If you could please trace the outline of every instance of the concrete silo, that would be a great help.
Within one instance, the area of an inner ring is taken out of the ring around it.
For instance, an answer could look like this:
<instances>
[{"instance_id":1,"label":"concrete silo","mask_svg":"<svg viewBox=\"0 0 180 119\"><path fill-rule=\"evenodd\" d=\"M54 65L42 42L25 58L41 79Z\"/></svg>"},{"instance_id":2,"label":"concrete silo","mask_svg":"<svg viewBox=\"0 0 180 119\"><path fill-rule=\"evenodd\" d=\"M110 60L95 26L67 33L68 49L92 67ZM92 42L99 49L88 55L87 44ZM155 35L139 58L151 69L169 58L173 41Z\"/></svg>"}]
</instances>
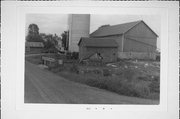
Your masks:
<instances>
[{"instance_id":1,"label":"concrete silo","mask_svg":"<svg viewBox=\"0 0 180 119\"><path fill-rule=\"evenodd\" d=\"M78 43L81 37L89 37L90 27L90 14L70 14L69 17L68 21L69 25L69 51L74 52L79 52L79 50Z\"/></svg>"}]
</instances>

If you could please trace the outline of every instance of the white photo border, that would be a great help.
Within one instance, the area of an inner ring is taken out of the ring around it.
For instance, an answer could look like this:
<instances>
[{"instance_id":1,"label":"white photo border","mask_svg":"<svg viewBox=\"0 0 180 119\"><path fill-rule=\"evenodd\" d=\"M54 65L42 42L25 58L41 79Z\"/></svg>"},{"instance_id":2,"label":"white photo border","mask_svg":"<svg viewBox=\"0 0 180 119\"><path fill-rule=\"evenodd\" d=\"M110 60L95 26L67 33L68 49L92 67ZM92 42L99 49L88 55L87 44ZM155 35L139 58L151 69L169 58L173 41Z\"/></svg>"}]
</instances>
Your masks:
<instances>
[{"instance_id":1,"label":"white photo border","mask_svg":"<svg viewBox=\"0 0 180 119\"><path fill-rule=\"evenodd\" d=\"M2 62L6 63L6 60L13 61L10 59L5 59L8 57L13 53L14 62L12 62L14 67L16 71L10 73L14 73L15 80L11 82L5 82L5 84L10 84L13 88L4 87L4 91L6 89L9 91L7 95L4 96L5 100L10 98L7 98L8 94L13 94L12 97L14 101L7 100L14 105L13 106L16 111L23 111L29 114L27 111L34 113L35 116L38 113L43 113L45 118L50 117L43 112L50 112L51 110L51 114L58 114L58 112L64 112L67 114L68 111L80 111L85 113L100 112L104 112L115 113L120 112L119 117L121 114L124 118L135 117L139 118L142 113L147 115L151 114L155 116L161 115L162 116L169 111L170 107L170 103L173 104L173 102L176 104L172 98L171 95L177 98L174 91L178 89L177 81L176 80L177 76L172 75L179 71L173 71L174 66L176 66L172 64L177 62L174 58L178 56L173 56L177 53L171 54L174 49L175 51L177 47L175 44L177 41L176 33L178 33L175 29L174 33L170 25L173 24L171 17L176 18L176 13L172 14L172 11L175 11L178 7L174 4L178 2L169 2L172 4L170 5L164 2L94 2L59 2L48 2L42 1L44 2L4 2L3 6L11 6L10 10L5 13L9 13L14 10L15 15L13 15L9 21L16 20L11 23L15 23L12 28L12 26L5 30L5 31L11 28L13 29L13 35L5 38L8 41L3 41L3 45L7 45L2 47L2 49L11 50L16 49L15 51L11 52L2 53L5 57ZM160 105L120 105L99 104L101 105L93 104L28 104L24 103L24 63L25 53L24 55L25 47L25 19L27 14L34 14L32 13L39 14L97 14L107 14L130 15L160 15L161 19L161 31L160 35L161 43L161 58L160 83ZM11 45L7 44L14 38L13 42L15 46L11 48ZM7 72L3 71L2 74L2 78L7 77ZM3 32L4 37L9 33ZM2 70L4 66L5 68L7 67L2 64ZM7 17L6 14L2 17ZM5 10L9 8L4 7ZM157 116L152 118L158 118ZM177 21L175 19L175 24ZM7 18L4 20L8 20ZM174 37L171 35L175 35ZM7 23L6 21L3 22ZM3 25L2 28L3 31Z\"/></svg>"}]
</instances>

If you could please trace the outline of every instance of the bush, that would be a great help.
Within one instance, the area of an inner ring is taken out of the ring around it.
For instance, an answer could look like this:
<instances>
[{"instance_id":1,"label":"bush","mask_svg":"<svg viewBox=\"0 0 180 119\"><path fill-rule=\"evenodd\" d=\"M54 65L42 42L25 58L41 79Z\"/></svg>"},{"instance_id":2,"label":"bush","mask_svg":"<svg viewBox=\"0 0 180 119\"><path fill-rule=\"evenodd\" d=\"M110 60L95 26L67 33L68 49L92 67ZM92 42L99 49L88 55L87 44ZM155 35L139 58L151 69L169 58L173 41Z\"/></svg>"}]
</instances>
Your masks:
<instances>
[{"instance_id":1,"label":"bush","mask_svg":"<svg viewBox=\"0 0 180 119\"><path fill-rule=\"evenodd\" d=\"M125 72L122 72L123 77L126 79L128 79L128 81L130 81L131 83L131 81L136 79L138 74L136 74L138 73L134 71L136 70L127 69L125 70L123 71Z\"/></svg>"},{"instance_id":2,"label":"bush","mask_svg":"<svg viewBox=\"0 0 180 119\"><path fill-rule=\"evenodd\" d=\"M71 72L76 73L78 74L79 72L78 66L75 64L73 64L73 65L70 69Z\"/></svg>"},{"instance_id":3,"label":"bush","mask_svg":"<svg viewBox=\"0 0 180 119\"><path fill-rule=\"evenodd\" d=\"M111 72L107 69L103 69L103 76L111 76Z\"/></svg>"},{"instance_id":4,"label":"bush","mask_svg":"<svg viewBox=\"0 0 180 119\"><path fill-rule=\"evenodd\" d=\"M138 84L134 84L134 89L133 89L135 93L138 97L144 97L145 98L149 96L150 92L150 91L149 87L140 83L136 83Z\"/></svg>"},{"instance_id":5,"label":"bush","mask_svg":"<svg viewBox=\"0 0 180 119\"><path fill-rule=\"evenodd\" d=\"M153 81L150 83L149 87L151 92L155 92L159 93L160 91L160 81L159 77L155 77Z\"/></svg>"},{"instance_id":6,"label":"bush","mask_svg":"<svg viewBox=\"0 0 180 119\"><path fill-rule=\"evenodd\" d=\"M78 59L79 57L79 53L77 52L72 52L71 59Z\"/></svg>"}]
</instances>

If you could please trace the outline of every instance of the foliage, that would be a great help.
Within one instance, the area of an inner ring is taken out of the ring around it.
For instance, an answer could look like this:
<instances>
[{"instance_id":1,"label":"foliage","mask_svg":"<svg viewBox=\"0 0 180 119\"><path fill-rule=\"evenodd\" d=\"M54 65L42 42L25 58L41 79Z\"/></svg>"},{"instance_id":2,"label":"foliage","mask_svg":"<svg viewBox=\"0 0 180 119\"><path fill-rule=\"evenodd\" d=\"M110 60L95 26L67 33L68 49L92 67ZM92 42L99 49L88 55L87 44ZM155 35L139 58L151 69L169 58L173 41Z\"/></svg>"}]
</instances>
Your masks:
<instances>
[{"instance_id":1,"label":"foliage","mask_svg":"<svg viewBox=\"0 0 180 119\"><path fill-rule=\"evenodd\" d=\"M68 50L68 46L69 38L68 37L69 31L65 31L61 34L62 40L62 46L63 46L65 50Z\"/></svg>"},{"instance_id":2,"label":"foliage","mask_svg":"<svg viewBox=\"0 0 180 119\"><path fill-rule=\"evenodd\" d=\"M58 40L60 39L56 34L54 35L51 34L47 35L43 35L43 36L45 40L44 39L44 44L45 52L55 53L59 52L58 51L56 47L58 46Z\"/></svg>"},{"instance_id":3,"label":"foliage","mask_svg":"<svg viewBox=\"0 0 180 119\"><path fill-rule=\"evenodd\" d=\"M152 82L151 82L149 86L152 93L153 92L158 92L159 94L160 90L160 79L157 75Z\"/></svg>"},{"instance_id":4,"label":"foliage","mask_svg":"<svg viewBox=\"0 0 180 119\"><path fill-rule=\"evenodd\" d=\"M76 64L72 64L74 65L70 68L70 71L78 74L79 72L78 66Z\"/></svg>"},{"instance_id":5,"label":"foliage","mask_svg":"<svg viewBox=\"0 0 180 119\"><path fill-rule=\"evenodd\" d=\"M103 69L103 76L111 76L111 72L107 69Z\"/></svg>"},{"instance_id":6,"label":"foliage","mask_svg":"<svg viewBox=\"0 0 180 119\"><path fill-rule=\"evenodd\" d=\"M34 24L30 24L28 28L28 34L32 34L33 35L38 34L39 36L39 29L38 25Z\"/></svg>"},{"instance_id":7,"label":"foliage","mask_svg":"<svg viewBox=\"0 0 180 119\"><path fill-rule=\"evenodd\" d=\"M79 53L77 52L72 52L72 59L78 59L79 57Z\"/></svg>"},{"instance_id":8,"label":"foliage","mask_svg":"<svg viewBox=\"0 0 180 119\"><path fill-rule=\"evenodd\" d=\"M26 41L31 42L43 42L43 41L42 37L36 34L35 35L29 34L26 36Z\"/></svg>"},{"instance_id":9,"label":"foliage","mask_svg":"<svg viewBox=\"0 0 180 119\"><path fill-rule=\"evenodd\" d=\"M26 37L26 41L31 42L42 42L43 40L41 36L39 34L39 29L37 25L35 24L30 24L28 28L28 35Z\"/></svg>"}]
</instances>

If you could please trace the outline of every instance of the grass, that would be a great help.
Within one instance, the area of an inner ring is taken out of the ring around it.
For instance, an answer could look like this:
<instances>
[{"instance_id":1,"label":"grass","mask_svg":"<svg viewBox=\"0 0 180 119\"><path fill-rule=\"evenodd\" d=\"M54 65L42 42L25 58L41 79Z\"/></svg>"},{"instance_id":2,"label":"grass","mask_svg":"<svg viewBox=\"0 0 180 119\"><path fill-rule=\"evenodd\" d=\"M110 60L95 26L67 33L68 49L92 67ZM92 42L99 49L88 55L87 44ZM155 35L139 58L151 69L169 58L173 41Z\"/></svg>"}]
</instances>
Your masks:
<instances>
[{"instance_id":1,"label":"grass","mask_svg":"<svg viewBox=\"0 0 180 119\"><path fill-rule=\"evenodd\" d=\"M149 84L154 85L154 84L146 81L135 79L133 79L133 74L129 73L129 76L126 77L122 76L126 74L124 74L120 77L108 77L100 76L93 74L89 74L81 75L83 74L74 73L66 71L61 71L63 72L58 72L58 76L59 75L69 80L76 82L85 84L90 86L95 87L117 93L121 95L132 96L144 98L151 99L159 99L159 93L154 91L154 89L150 87L149 88ZM157 85L157 83L155 84L156 85Z\"/></svg>"},{"instance_id":2,"label":"grass","mask_svg":"<svg viewBox=\"0 0 180 119\"><path fill-rule=\"evenodd\" d=\"M55 65L49 66L49 70L71 81L72 81L88 85L94 87L107 90L122 95L151 99L155 99L155 100L159 99L160 87L159 88L160 85L159 76L154 76L153 78L151 77L154 72L156 73L160 70L158 70L153 67L148 67L146 68L142 66L137 66L140 67L135 69L133 68L135 64L127 62L128 61L121 61L119 64L119 69L115 71L116 70L109 71L110 67L84 66L80 66L76 61L76 63L72 61L68 60L64 65ZM30 63L38 64L42 63L41 58L41 56L34 56L32 57L27 57L26 60L32 62ZM62 56L52 55L49 57L58 58L56 57L62 58ZM84 72L82 74L81 72L80 68L82 68ZM84 69L92 69L88 71ZM115 76L111 74L114 72ZM129 67L127 68L122 68L124 67Z\"/></svg>"},{"instance_id":3,"label":"grass","mask_svg":"<svg viewBox=\"0 0 180 119\"><path fill-rule=\"evenodd\" d=\"M25 57L25 60L30 62L34 64L38 64L36 65L41 64L42 64L42 62L41 57L43 57L39 55L37 56Z\"/></svg>"}]
</instances>

